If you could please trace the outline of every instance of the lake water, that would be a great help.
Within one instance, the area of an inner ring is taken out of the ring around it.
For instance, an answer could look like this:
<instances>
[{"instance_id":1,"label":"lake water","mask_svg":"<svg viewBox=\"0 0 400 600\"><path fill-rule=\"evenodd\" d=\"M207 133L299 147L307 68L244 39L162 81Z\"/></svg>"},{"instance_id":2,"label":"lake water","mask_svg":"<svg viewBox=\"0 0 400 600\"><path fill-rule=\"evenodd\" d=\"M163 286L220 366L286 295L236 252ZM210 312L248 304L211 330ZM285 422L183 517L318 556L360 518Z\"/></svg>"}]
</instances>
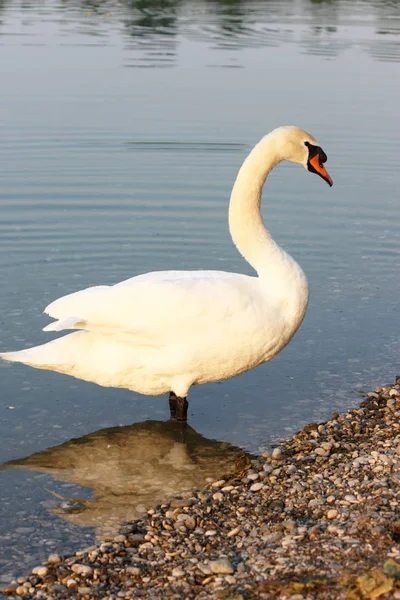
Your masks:
<instances>
[{"instance_id":1,"label":"lake water","mask_svg":"<svg viewBox=\"0 0 400 600\"><path fill-rule=\"evenodd\" d=\"M105 389L61 375L17 365L0 364L0 462L16 460L56 446L0 473L0 572L3 581L33 565L52 551L68 552L112 532L120 522L141 514L146 503L159 502L168 495L203 485L205 479L227 471L242 451L259 452L281 436L288 436L308 422L325 420L332 412L358 405L360 390L392 380L399 370L399 171L400 149L400 3L386 1L201 1L63 2L22 3L4 0L0 5L0 265L1 351L28 347L51 339L42 329L48 322L41 311L55 297L95 284L110 284L150 270L210 268L252 273L230 242L227 224L228 199L233 181L244 156L263 135L280 124L297 124L315 135L328 155L328 169L334 180L333 189L294 165L280 165L270 176L264 194L263 215L275 239L299 261L309 279L311 298L306 320L288 347L273 361L233 380L194 388L190 392L189 429L184 436L169 423L167 397L144 397L125 390ZM85 499L80 505L53 495Z\"/></svg>"}]
</instances>

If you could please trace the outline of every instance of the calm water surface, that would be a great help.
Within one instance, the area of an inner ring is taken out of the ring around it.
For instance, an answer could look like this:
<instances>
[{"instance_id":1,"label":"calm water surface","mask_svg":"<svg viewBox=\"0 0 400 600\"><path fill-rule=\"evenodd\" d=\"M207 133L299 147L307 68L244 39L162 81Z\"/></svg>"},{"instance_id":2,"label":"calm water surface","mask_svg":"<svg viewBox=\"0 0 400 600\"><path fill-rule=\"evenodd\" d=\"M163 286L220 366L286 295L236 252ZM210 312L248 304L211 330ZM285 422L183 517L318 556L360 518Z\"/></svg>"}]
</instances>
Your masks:
<instances>
[{"instance_id":1,"label":"calm water surface","mask_svg":"<svg viewBox=\"0 0 400 600\"><path fill-rule=\"evenodd\" d=\"M399 370L399 184L400 2L223 1L111 2L61 2L23 3L10 1L0 3L0 198L1 350L19 349L47 341L43 308L56 297L96 283L110 284L150 270L212 268L252 273L232 245L227 228L227 210L231 184L244 157L261 136L280 124L297 124L315 135L328 155L328 168L336 184L332 189L294 165L279 166L270 176L264 195L264 218L276 240L296 258L309 278L311 297L307 318L289 346L274 361L231 381L194 388L190 395L190 428L184 437L169 423L166 397L145 397L123 390L105 389L64 376L19 365L0 364L0 462L27 458L0 472L0 571L5 582L52 551L67 552L115 530L120 522L139 515L147 504L204 484L205 479L227 471L244 452L259 452L275 439L358 403L359 391L392 379ZM61 499L80 498L80 504Z\"/></svg>"}]
</instances>

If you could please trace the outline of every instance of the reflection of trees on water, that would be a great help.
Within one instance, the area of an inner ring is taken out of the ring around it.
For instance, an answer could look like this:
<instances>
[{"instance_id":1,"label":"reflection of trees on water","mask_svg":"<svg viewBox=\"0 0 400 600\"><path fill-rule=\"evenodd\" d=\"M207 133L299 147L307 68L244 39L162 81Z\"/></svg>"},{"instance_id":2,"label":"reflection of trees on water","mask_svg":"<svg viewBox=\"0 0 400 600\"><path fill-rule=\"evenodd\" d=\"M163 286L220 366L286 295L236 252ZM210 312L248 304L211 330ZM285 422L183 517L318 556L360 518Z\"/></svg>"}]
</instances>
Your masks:
<instances>
[{"instance_id":1,"label":"reflection of trees on water","mask_svg":"<svg viewBox=\"0 0 400 600\"><path fill-rule=\"evenodd\" d=\"M3 14L8 12L28 12L33 19L35 14L48 16L53 12L68 22L69 30L85 35L106 35L112 30L122 31L127 47L133 49L141 48L151 56L159 55L158 62L150 66L160 66L164 62L172 64L180 36L202 41L221 49L235 49L275 45L289 42L298 44L303 52L329 56L335 56L351 45L358 44L375 58L386 60L400 60L400 42L396 37L400 32L400 0L286 0L44 0L40 3L22 2L15 0L0 0L0 10ZM363 40L361 36L354 40L348 32L342 34L341 27L374 25L375 32L381 35L381 40ZM132 62L129 66L141 66Z\"/></svg>"},{"instance_id":2,"label":"reflection of trees on water","mask_svg":"<svg viewBox=\"0 0 400 600\"><path fill-rule=\"evenodd\" d=\"M207 483L207 479L217 480L241 470L250 458L244 451L228 443L207 439L189 426L184 427L175 421L147 421L129 426L104 429L32 455L26 458L5 463L0 469L26 469L49 474L62 481L88 487L93 490L94 499L63 502L51 511L63 519L81 526L94 526L99 539L116 533L121 523L139 518L151 506L159 504L181 494L203 488Z\"/></svg>"}]
</instances>

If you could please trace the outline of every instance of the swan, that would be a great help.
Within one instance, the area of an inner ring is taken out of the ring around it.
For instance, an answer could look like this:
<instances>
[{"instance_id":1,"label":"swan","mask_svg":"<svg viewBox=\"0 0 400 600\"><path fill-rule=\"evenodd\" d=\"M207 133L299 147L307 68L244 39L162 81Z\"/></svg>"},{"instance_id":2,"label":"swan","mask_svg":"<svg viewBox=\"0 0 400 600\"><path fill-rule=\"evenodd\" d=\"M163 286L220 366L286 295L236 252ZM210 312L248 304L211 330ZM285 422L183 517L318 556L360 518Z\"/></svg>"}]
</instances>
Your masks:
<instances>
[{"instance_id":1,"label":"swan","mask_svg":"<svg viewBox=\"0 0 400 600\"><path fill-rule=\"evenodd\" d=\"M0 354L4 360L20 362L35 368L52 370L107 387L125 388L142 394L153 395L169 393L171 416L186 422L188 404L186 399L191 386L226 379L252 369L276 356L290 341L303 320L308 302L308 284L302 269L288 253L278 246L264 225L260 210L262 188L270 171L283 160L303 165L310 172L318 174L331 186L333 182L325 167L326 155L313 136L294 126L284 126L273 130L256 145L241 166L232 190L229 207L229 228L232 239L240 253L256 272L256 276L218 271L163 271L146 273L113 285L91 287L62 297L52 302L44 311L55 320L45 327L44 331L78 330L47 343L24 350Z\"/></svg>"}]
</instances>

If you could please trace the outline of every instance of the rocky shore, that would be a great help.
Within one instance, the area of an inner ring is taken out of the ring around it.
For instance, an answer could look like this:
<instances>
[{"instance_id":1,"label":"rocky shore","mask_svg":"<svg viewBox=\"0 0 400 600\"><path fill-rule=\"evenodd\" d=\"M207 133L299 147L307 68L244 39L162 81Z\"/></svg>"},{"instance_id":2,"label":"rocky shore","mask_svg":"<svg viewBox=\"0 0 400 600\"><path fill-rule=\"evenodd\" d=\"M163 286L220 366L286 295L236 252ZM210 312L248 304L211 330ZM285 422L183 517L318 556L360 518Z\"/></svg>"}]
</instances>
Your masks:
<instances>
[{"instance_id":1,"label":"rocky shore","mask_svg":"<svg viewBox=\"0 0 400 600\"><path fill-rule=\"evenodd\" d=\"M266 599L314 600L400 599L400 377L395 383L369 392L359 407L342 415L333 414L329 422L310 424L293 437L259 458L238 464L235 476L210 483L207 489L182 495L171 502L150 508L145 517L123 527L119 535L69 557L51 555L45 563L2 589L2 593L12 598L55 598L64 599L121 598L227 600Z\"/></svg>"}]
</instances>

